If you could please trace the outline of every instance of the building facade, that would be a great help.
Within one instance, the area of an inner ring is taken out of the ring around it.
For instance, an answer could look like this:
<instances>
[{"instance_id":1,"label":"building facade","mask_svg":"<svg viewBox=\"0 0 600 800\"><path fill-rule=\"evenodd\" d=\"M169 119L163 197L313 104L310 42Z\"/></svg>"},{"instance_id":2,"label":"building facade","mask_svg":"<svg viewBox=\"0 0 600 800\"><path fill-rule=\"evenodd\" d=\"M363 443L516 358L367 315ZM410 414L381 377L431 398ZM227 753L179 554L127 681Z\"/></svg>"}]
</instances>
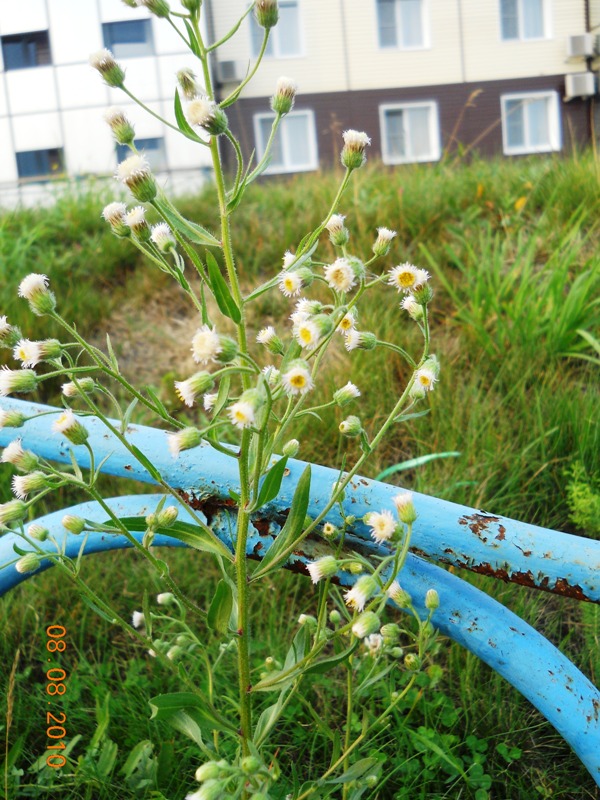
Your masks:
<instances>
[{"instance_id":1,"label":"building facade","mask_svg":"<svg viewBox=\"0 0 600 800\"><path fill-rule=\"evenodd\" d=\"M439 160L445 150L456 148L509 156L567 151L592 139L596 85L596 33L600 31L600 0L279 0L280 20L272 33L261 69L244 90L240 102L228 110L231 126L240 138L246 154L263 152L274 119L268 101L281 74L296 80L300 89L295 107L281 125L268 171L274 174L313 170L334 162L344 129L365 130L372 138L371 154L391 165ZM126 87L159 116L172 123L176 72L186 66L199 71L172 28L142 7L132 8L119 0L29 0L0 6L0 204L36 198L49 191L51 176L111 176L121 155L102 117L107 108L118 104L135 123L138 146L144 149L155 171L174 187L193 188L210 169L206 149L189 141L163 122L139 109L123 92L108 88L88 64L89 53L107 47L126 70ZM212 66L220 100L226 97L246 75L262 44L262 31L249 13L235 35L216 52ZM248 7L248 0L204 0L207 35L212 41L224 37Z\"/></svg>"},{"instance_id":2,"label":"building facade","mask_svg":"<svg viewBox=\"0 0 600 800\"><path fill-rule=\"evenodd\" d=\"M51 177L64 175L75 179L96 176L111 177L122 156L102 115L111 106L121 107L134 122L138 146L143 149L163 183L170 183L179 189L195 188L210 171L210 161L206 149L188 140L162 122L144 112L121 91L107 87L89 63L89 55L107 46L126 70L127 87L154 112L168 120L173 119L173 103L177 70L194 66L193 58L170 26L150 16L144 8L133 9L116 0L25 0L21 2L0 2L0 205L41 201L57 189Z\"/></svg>"},{"instance_id":3,"label":"building facade","mask_svg":"<svg viewBox=\"0 0 600 800\"><path fill-rule=\"evenodd\" d=\"M309 170L332 161L340 147L340 132L348 128L364 130L372 137L371 153L390 165L438 160L445 149L476 150L485 155L503 153L507 156L565 151L592 140L593 98L596 92L596 29L600 22L600 0L359 0L280 0L280 19L259 74L246 90L233 121L247 151L263 152L273 116L268 101L279 74L296 79L300 89L294 112L285 120L269 171L286 172ZM221 92L228 93L231 78L242 76L260 46L261 32L250 16L245 28L221 50L216 74L222 78ZM243 0L213 3L214 35L221 37L244 7Z\"/></svg>"}]
</instances>

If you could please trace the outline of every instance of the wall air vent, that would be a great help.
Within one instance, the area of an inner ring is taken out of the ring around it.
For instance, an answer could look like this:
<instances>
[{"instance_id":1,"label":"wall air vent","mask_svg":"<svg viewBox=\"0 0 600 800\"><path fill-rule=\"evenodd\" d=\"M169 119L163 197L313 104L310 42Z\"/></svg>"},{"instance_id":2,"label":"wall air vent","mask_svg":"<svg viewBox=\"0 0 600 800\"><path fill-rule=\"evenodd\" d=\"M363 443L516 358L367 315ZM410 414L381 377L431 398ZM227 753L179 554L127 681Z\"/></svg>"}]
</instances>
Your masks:
<instances>
[{"instance_id":1,"label":"wall air vent","mask_svg":"<svg viewBox=\"0 0 600 800\"><path fill-rule=\"evenodd\" d=\"M576 98L593 96L596 92L596 75L592 72L584 72L580 73L573 73L565 75L565 99L569 100Z\"/></svg>"},{"instance_id":2,"label":"wall air vent","mask_svg":"<svg viewBox=\"0 0 600 800\"><path fill-rule=\"evenodd\" d=\"M567 56L570 58L580 58L591 57L595 55L595 37L591 32L578 35L574 35L567 37Z\"/></svg>"},{"instance_id":3,"label":"wall air vent","mask_svg":"<svg viewBox=\"0 0 600 800\"><path fill-rule=\"evenodd\" d=\"M245 77L241 61L225 61L217 62L216 69L217 80L222 84L240 82Z\"/></svg>"}]
</instances>

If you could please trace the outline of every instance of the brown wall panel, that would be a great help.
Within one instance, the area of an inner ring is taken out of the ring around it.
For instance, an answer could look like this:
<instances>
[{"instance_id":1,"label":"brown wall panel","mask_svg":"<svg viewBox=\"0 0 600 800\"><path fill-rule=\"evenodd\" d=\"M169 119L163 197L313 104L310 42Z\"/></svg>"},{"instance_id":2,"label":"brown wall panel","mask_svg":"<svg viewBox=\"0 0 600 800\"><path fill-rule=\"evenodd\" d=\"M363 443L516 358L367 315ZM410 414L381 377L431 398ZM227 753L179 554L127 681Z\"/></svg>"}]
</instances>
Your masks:
<instances>
[{"instance_id":1,"label":"brown wall panel","mask_svg":"<svg viewBox=\"0 0 600 800\"><path fill-rule=\"evenodd\" d=\"M341 132L350 128L366 131L372 138L371 156L379 156L381 152L379 106L386 103L423 101L432 100L438 103L443 148L468 147L485 156L502 154L502 140L500 98L503 94L534 91L553 90L559 94L562 123L563 152L569 153L574 145L581 146L591 142L590 101L577 99L564 104L564 75L486 82L479 84L458 84L377 90L299 95L296 101L296 110L311 109L315 114L320 165L329 166L338 156L342 141ZM240 138L244 152L247 156L254 148L253 117L255 113L269 111L269 98L253 98L239 101L230 112L230 126Z\"/></svg>"}]
</instances>

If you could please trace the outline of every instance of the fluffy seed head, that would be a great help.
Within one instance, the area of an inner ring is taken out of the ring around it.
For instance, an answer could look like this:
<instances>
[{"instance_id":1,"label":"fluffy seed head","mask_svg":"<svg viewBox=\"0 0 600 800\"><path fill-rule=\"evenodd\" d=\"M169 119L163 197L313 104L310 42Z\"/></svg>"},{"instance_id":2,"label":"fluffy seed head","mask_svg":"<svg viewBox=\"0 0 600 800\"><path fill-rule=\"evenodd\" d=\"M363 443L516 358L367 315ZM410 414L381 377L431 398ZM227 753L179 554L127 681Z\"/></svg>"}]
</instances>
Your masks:
<instances>
[{"instance_id":1,"label":"fluffy seed head","mask_svg":"<svg viewBox=\"0 0 600 800\"><path fill-rule=\"evenodd\" d=\"M90 65L99 72L106 84L112 87L120 87L124 84L125 72L116 61L111 51L107 49L103 49L90 55L89 60Z\"/></svg>"},{"instance_id":2,"label":"fluffy seed head","mask_svg":"<svg viewBox=\"0 0 600 800\"><path fill-rule=\"evenodd\" d=\"M133 144L135 136L135 130L133 126L126 116L122 109L111 107L104 113L104 118L110 128L117 143L124 145L129 145Z\"/></svg>"},{"instance_id":3,"label":"fluffy seed head","mask_svg":"<svg viewBox=\"0 0 600 800\"><path fill-rule=\"evenodd\" d=\"M155 181L152 175L149 163L144 155L133 154L119 164L117 168L116 175L117 179L127 186L135 198L141 202L150 202L156 197L157 189Z\"/></svg>"},{"instance_id":4,"label":"fluffy seed head","mask_svg":"<svg viewBox=\"0 0 600 800\"><path fill-rule=\"evenodd\" d=\"M151 229L151 240L161 252L168 252L175 249L176 245L176 241L171 230L171 229L167 223L162 222L154 225Z\"/></svg>"},{"instance_id":5,"label":"fluffy seed head","mask_svg":"<svg viewBox=\"0 0 600 800\"><path fill-rule=\"evenodd\" d=\"M12 490L16 497L24 501L30 493L38 491L46 487L46 477L44 472L36 471L25 475L15 475L12 479Z\"/></svg>"},{"instance_id":6,"label":"fluffy seed head","mask_svg":"<svg viewBox=\"0 0 600 800\"><path fill-rule=\"evenodd\" d=\"M4 449L0 458L0 462L10 464L20 471L25 473L30 472L36 469L39 463L39 459L37 455L31 451L27 450L22 447L21 439L16 439L9 443Z\"/></svg>"},{"instance_id":7,"label":"fluffy seed head","mask_svg":"<svg viewBox=\"0 0 600 800\"><path fill-rule=\"evenodd\" d=\"M395 231L382 227L377 229L378 236L372 248L375 256L385 256L390 250L392 239L397 235Z\"/></svg>"},{"instance_id":8,"label":"fluffy seed head","mask_svg":"<svg viewBox=\"0 0 600 800\"><path fill-rule=\"evenodd\" d=\"M291 111L293 107L296 94L298 89L297 85L292 79L281 76L277 82L275 92L271 99L271 107L273 111L281 115L285 115Z\"/></svg>"},{"instance_id":9,"label":"fluffy seed head","mask_svg":"<svg viewBox=\"0 0 600 800\"><path fill-rule=\"evenodd\" d=\"M393 581L387 591L387 596L400 608L408 608L412 604L412 600L410 596L400 585L397 581Z\"/></svg>"},{"instance_id":10,"label":"fluffy seed head","mask_svg":"<svg viewBox=\"0 0 600 800\"><path fill-rule=\"evenodd\" d=\"M352 170L361 167L366 162L365 149L372 143L366 133L353 130L348 130L343 133L344 144L341 154L341 162L347 169Z\"/></svg>"}]
</instances>

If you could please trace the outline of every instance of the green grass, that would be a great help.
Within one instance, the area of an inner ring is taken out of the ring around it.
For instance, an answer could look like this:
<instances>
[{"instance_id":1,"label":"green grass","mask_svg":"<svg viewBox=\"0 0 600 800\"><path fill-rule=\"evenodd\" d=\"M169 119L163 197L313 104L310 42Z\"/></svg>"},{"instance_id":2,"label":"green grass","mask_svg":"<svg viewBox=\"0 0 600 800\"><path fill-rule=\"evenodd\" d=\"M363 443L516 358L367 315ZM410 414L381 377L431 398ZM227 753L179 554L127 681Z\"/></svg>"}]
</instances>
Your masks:
<instances>
[{"instance_id":1,"label":"green grass","mask_svg":"<svg viewBox=\"0 0 600 800\"><path fill-rule=\"evenodd\" d=\"M394 476L409 488L549 527L596 536L600 448L597 353L593 345L600 335L599 170L590 153L567 159L453 162L391 170L374 164L359 172L340 210L346 214L354 252L367 256L378 225L399 231L386 266L410 259L434 273L432 341L442 363L441 380L431 398L432 413L399 429L370 463L371 476L395 463L432 452L459 451L460 455ZM74 778L59 794L68 800L149 797L154 789L170 800L184 798L197 757L184 738L148 720L146 697L167 689L167 677L153 660L88 610L58 576L47 573L10 594L0 605L3 633L0 674L5 693L16 646L22 648L12 699L11 743L16 743L15 768L24 770L19 797L53 797L35 782L48 779L30 771L43 750L42 650L46 625L66 624L70 633L68 710L71 736L82 735L74 747ZM411 695L389 731L376 742L375 749L388 755L380 798L476 798L477 784L487 789L487 777L467 783L457 777L459 768L489 777L491 798L598 798L593 781L549 724L495 673L459 647L443 641L437 661L444 668L441 678L423 678L423 693ZM29 334L31 319L13 297L19 279L32 270L49 274L61 307L87 331L94 331L123 297L150 285L132 247L111 235L98 215L107 198L69 198L52 209L0 216L3 310ZM333 174L251 186L233 224L239 267L245 286L280 269L281 258L327 210L339 176ZM464 576L505 603L563 649L597 685L600 680L598 609L484 579ZM329 389L351 379L363 390L359 414L374 425L407 376L401 362L378 350L329 359L324 378ZM315 594L296 576L277 575L252 616L263 648L254 654L257 671L266 655L277 655L291 620L314 607ZM138 607L143 591L157 592L161 586L130 553L90 558L85 570L125 616ZM323 756L310 710L300 704L293 708L293 723L281 730L281 763L318 766ZM360 328L390 334L406 348L418 346L413 326L384 289L360 318ZM208 604L216 576L203 558L173 551L165 557L194 600ZM321 423L302 421L293 433L302 443L302 458L331 464L338 446L329 433L339 420L333 411ZM291 303L275 293L259 299L251 313L255 328L287 318ZM210 192L185 200L182 211L213 231L218 223ZM339 713L329 702L333 686L325 683L315 688L315 709L327 725L339 724ZM154 744L125 775L122 771L131 748L144 739ZM406 716L422 738L413 738L402 727ZM425 736L447 755L444 759L422 743ZM372 700L385 702L383 685ZM40 321L34 320L34 335L41 335ZM0 476L8 493L8 470ZM178 770L164 766L174 757ZM63 494L56 505L72 501Z\"/></svg>"}]
</instances>

